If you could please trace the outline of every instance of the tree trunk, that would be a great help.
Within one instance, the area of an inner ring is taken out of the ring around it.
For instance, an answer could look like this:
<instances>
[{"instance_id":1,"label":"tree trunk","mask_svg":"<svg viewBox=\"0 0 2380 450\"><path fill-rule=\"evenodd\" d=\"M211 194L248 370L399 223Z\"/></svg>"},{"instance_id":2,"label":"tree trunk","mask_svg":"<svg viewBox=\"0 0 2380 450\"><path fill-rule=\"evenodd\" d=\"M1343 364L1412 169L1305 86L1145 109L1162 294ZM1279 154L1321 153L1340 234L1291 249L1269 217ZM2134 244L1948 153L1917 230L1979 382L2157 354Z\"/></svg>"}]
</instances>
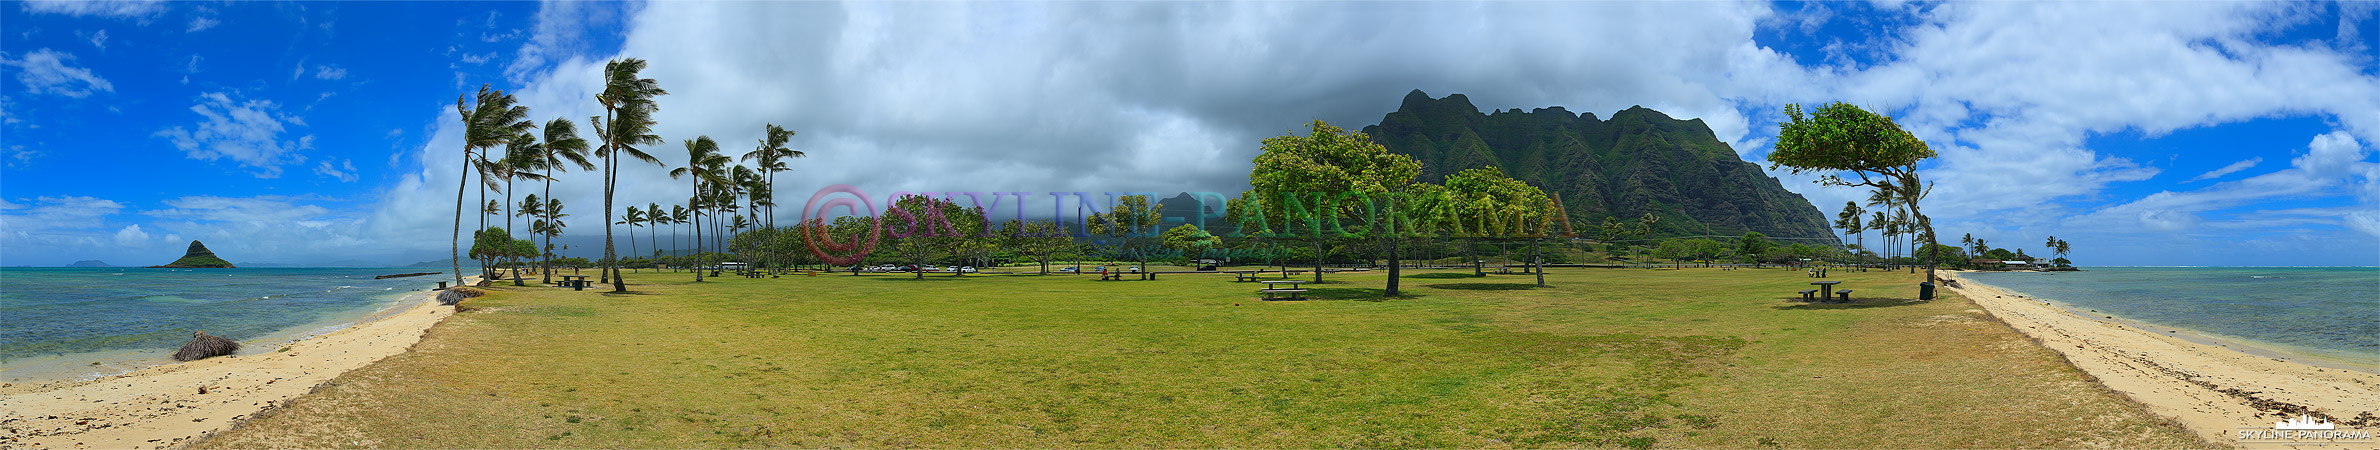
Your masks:
<instances>
[{"instance_id":1,"label":"tree trunk","mask_svg":"<svg viewBox=\"0 0 2380 450\"><path fill-rule=\"evenodd\" d=\"M540 273L542 278L541 284L552 284L551 266L552 268L551 234L541 232L537 233L543 236L543 243L539 248L541 263ZM548 165L543 189L545 201L552 205L550 190L552 175L552 165ZM553 218L554 212L546 211L544 217L550 228L556 220ZM538 205L542 208L549 205ZM550 153L548 159L552 159Z\"/></svg>"},{"instance_id":2,"label":"tree trunk","mask_svg":"<svg viewBox=\"0 0 2380 450\"><path fill-rule=\"evenodd\" d=\"M1531 247L1531 271L1535 273L1537 286L1541 287L1545 287L1542 258L1542 254L1539 249L1542 239L1533 239Z\"/></svg>"},{"instance_id":3,"label":"tree trunk","mask_svg":"<svg viewBox=\"0 0 2380 450\"><path fill-rule=\"evenodd\" d=\"M467 146L463 154L463 170L458 174L459 182L455 204L454 227L453 239L450 248L450 261L452 265L455 287L464 285L460 270L459 235L460 225L460 214L465 191L468 187L470 172L470 150Z\"/></svg>"},{"instance_id":4,"label":"tree trunk","mask_svg":"<svg viewBox=\"0 0 2380 450\"><path fill-rule=\"evenodd\" d=\"M1322 239L1318 236L1313 240L1315 249L1313 257L1315 270L1314 279L1314 283L1321 283L1323 274L1323 255L1324 253Z\"/></svg>"},{"instance_id":5,"label":"tree trunk","mask_svg":"<svg viewBox=\"0 0 2380 450\"><path fill-rule=\"evenodd\" d=\"M689 265L695 273L695 282L703 282L703 275L699 255L703 252L702 233L700 218L702 214L698 211L691 215L692 225L695 235L694 240L697 245L695 256ZM700 174L698 170L690 170L692 177L690 177L694 194L690 199L690 206L699 204L699 200L701 191ZM688 168L694 168L695 164L690 162Z\"/></svg>"},{"instance_id":6,"label":"tree trunk","mask_svg":"<svg viewBox=\"0 0 2380 450\"><path fill-rule=\"evenodd\" d=\"M512 264L510 268L512 278L515 286L525 286L520 277L518 255L511 254L510 238L514 228L512 208L512 199L514 180L507 178L506 183L506 212L505 210L506 220L507 241L504 246L507 250L505 253Z\"/></svg>"},{"instance_id":7,"label":"tree trunk","mask_svg":"<svg viewBox=\"0 0 2380 450\"><path fill-rule=\"evenodd\" d=\"M626 293L625 281L619 270L620 262L616 252L611 221L611 217L616 186L617 171L620 165L620 155L615 151L609 161L606 169L604 210L605 238L604 254L606 259L615 293Z\"/></svg>"}]
</instances>

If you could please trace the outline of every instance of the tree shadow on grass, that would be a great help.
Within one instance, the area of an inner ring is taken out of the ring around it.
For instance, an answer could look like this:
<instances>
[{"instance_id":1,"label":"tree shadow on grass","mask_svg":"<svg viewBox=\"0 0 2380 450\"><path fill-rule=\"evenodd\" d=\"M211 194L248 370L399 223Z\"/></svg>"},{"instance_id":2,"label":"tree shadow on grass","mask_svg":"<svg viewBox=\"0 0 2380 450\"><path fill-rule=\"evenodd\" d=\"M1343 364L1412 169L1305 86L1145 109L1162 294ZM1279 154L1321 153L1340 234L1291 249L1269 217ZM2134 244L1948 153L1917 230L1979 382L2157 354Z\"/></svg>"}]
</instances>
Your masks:
<instances>
[{"instance_id":1,"label":"tree shadow on grass","mask_svg":"<svg viewBox=\"0 0 2380 450\"><path fill-rule=\"evenodd\" d=\"M1783 297L1794 304L1774 306L1780 310L1827 310L1860 309L1907 306L1926 303L1915 299L1903 298L1856 298L1850 302L1801 303L1799 297Z\"/></svg>"},{"instance_id":2,"label":"tree shadow on grass","mask_svg":"<svg viewBox=\"0 0 2380 450\"><path fill-rule=\"evenodd\" d=\"M1479 278L1479 276L1471 273L1443 272L1439 273L1422 273L1418 274L1404 275L1403 278L1440 279L1456 279Z\"/></svg>"},{"instance_id":3,"label":"tree shadow on grass","mask_svg":"<svg viewBox=\"0 0 2380 450\"><path fill-rule=\"evenodd\" d=\"M1423 285L1427 287L1439 289L1496 291L1505 290L1527 290L1539 287L1532 283L1443 283L1437 284Z\"/></svg>"},{"instance_id":4,"label":"tree shadow on grass","mask_svg":"<svg viewBox=\"0 0 2380 450\"><path fill-rule=\"evenodd\" d=\"M971 280L973 277L960 277L944 275L929 275L919 279L913 275L910 276L890 277L881 277L869 278L873 281L923 282L936 281L952 281Z\"/></svg>"},{"instance_id":5,"label":"tree shadow on grass","mask_svg":"<svg viewBox=\"0 0 2380 450\"><path fill-rule=\"evenodd\" d=\"M1306 298L1312 300L1342 300L1365 301L1382 301L1392 299L1412 299L1424 296L1406 291L1395 297L1385 297L1385 289L1377 288L1313 288L1302 294Z\"/></svg>"}]
</instances>

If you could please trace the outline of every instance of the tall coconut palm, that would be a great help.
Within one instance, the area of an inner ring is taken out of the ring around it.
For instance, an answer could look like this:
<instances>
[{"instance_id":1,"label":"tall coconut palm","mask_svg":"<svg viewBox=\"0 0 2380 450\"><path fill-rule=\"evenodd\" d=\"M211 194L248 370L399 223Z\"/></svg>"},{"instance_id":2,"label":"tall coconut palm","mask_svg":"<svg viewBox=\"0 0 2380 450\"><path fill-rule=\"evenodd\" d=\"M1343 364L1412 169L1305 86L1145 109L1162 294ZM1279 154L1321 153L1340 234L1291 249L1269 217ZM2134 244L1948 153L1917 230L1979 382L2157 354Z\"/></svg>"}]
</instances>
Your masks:
<instances>
[{"instance_id":1,"label":"tall coconut palm","mask_svg":"<svg viewBox=\"0 0 2380 450\"><path fill-rule=\"evenodd\" d=\"M628 226L630 232L628 232L631 249L630 255L637 255L636 247L634 245L633 238L634 230L642 224L646 219L644 212L637 207L632 205L626 208L621 223Z\"/></svg>"},{"instance_id":2,"label":"tall coconut palm","mask_svg":"<svg viewBox=\"0 0 2380 450\"><path fill-rule=\"evenodd\" d=\"M691 225L692 213L686 205L672 205L672 223L679 225ZM672 253L680 253L682 248L679 241L680 236L684 234L685 230L673 229L673 242Z\"/></svg>"},{"instance_id":3,"label":"tall coconut palm","mask_svg":"<svg viewBox=\"0 0 2380 450\"><path fill-rule=\"evenodd\" d=\"M518 211L513 214L517 216L524 217L531 233L530 239L534 242L538 241L543 235L539 221L544 218L545 204L538 193L530 193L520 201ZM544 253L540 245L540 255ZM547 271L541 267L540 273Z\"/></svg>"},{"instance_id":4,"label":"tall coconut palm","mask_svg":"<svg viewBox=\"0 0 2380 450\"><path fill-rule=\"evenodd\" d=\"M790 140L797 132L772 124L765 124L763 137L759 139L759 145L753 150L742 155L742 159L756 162L757 170L763 174L769 205L763 221L764 228L775 230L774 201L774 173L791 170L786 159L806 157L806 152L790 149L786 147ZM774 246L769 246L772 266L781 258L773 252Z\"/></svg>"},{"instance_id":5,"label":"tall coconut palm","mask_svg":"<svg viewBox=\"0 0 2380 450\"><path fill-rule=\"evenodd\" d=\"M646 207L648 227L655 225L666 225L671 223L667 214L657 203L649 203ZM657 244L657 231L648 229L648 238L651 248L655 249L654 255L658 256L661 252ZM659 267L658 264L656 267L658 272Z\"/></svg>"},{"instance_id":6,"label":"tall coconut palm","mask_svg":"<svg viewBox=\"0 0 2380 450\"><path fill-rule=\"evenodd\" d=\"M450 247L455 283L461 285L459 239L463 199L473 171L475 152L503 144L533 125L527 119L527 107L515 105L515 97L484 84L476 95L468 94L459 95L456 104L458 115L464 126L464 147L461 156L463 166L458 175L458 189L455 204L454 226Z\"/></svg>"},{"instance_id":7,"label":"tall coconut palm","mask_svg":"<svg viewBox=\"0 0 2380 450\"><path fill-rule=\"evenodd\" d=\"M689 200L690 204L702 205L704 186L717 184L721 180L716 170L727 162L727 157L719 154L715 141L705 135L697 138L683 141L688 155L688 164L668 172L672 179L684 177L690 180L692 190ZM695 254L699 255L703 252L702 233L700 222L700 215L696 215L694 221L696 248ZM703 281L702 271L700 267L695 267L695 281L699 282Z\"/></svg>"},{"instance_id":8,"label":"tall coconut palm","mask_svg":"<svg viewBox=\"0 0 2380 450\"><path fill-rule=\"evenodd\" d=\"M588 160L590 150L588 142L577 135L575 123L563 118L558 117L547 122L543 129L543 139L538 166L545 170L543 191L546 198L553 198L550 191L555 171L566 170L568 166L576 166L582 171L593 171L597 167ZM542 260L540 272L544 283L552 284L552 267L550 252ZM551 235L545 235L543 247L552 248ZM552 217L546 217L550 220L559 220Z\"/></svg>"},{"instance_id":9,"label":"tall coconut palm","mask_svg":"<svg viewBox=\"0 0 2380 450\"><path fill-rule=\"evenodd\" d=\"M539 172L544 150L534 134L524 133L517 136L507 144L504 157L495 163L498 172L503 176L503 197L507 203L504 211L507 249L514 229L512 208L513 190L516 180L524 179L535 180L542 180L546 177ZM511 277L515 286L525 286L519 275L519 262L517 252L505 252L511 267Z\"/></svg>"},{"instance_id":10,"label":"tall coconut palm","mask_svg":"<svg viewBox=\"0 0 2380 450\"><path fill-rule=\"evenodd\" d=\"M621 157L626 156L656 164L661 161L633 146L662 143L660 137L653 134L654 114L658 108L653 98L667 94L654 79L638 77L648 62L635 58L622 58L606 63L604 89L594 97L604 109L604 116L596 121L596 130L604 145L596 151L596 156L604 160L604 188L603 223L610 224L616 190ZM619 274L611 227L606 225L604 255L614 292L626 292L625 283Z\"/></svg>"}]
</instances>

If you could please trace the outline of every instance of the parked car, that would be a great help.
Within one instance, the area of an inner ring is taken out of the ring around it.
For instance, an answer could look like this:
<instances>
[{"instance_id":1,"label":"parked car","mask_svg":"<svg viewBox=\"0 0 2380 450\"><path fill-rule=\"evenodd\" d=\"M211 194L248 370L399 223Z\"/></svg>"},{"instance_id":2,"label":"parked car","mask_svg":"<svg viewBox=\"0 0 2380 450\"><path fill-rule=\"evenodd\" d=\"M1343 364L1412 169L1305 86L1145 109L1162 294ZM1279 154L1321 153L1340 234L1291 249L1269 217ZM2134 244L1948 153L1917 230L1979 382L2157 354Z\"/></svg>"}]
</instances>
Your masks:
<instances>
[{"instance_id":1,"label":"parked car","mask_svg":"<svg viewBox=\"0 0 2380 450\"><path fill-rule=\"evenodd\" d=\"M971 266L962 266L958 268L958 272L965 273L978 273L977 269Z\"/></svg>"},{"instance_id":2,"label":"parked car","mask_svg":"<svg viewBox=\"0 0 2380 450\"><path fill-rule=\"evenodd\" d=\"M1070 267L1062 267L1057 270L1057 272L1072 273L1078 272L1078 268L1069 266Z\"/></svg>"}]
</instances>

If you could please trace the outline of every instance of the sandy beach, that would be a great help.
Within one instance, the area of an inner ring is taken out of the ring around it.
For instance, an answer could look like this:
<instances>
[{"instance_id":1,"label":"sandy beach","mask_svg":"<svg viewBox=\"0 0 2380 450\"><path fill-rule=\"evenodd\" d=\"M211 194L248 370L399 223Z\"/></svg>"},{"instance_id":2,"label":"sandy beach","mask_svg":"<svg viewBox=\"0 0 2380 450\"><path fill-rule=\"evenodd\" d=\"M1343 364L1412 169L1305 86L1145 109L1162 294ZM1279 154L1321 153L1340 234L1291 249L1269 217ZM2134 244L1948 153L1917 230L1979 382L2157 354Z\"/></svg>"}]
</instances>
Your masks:
<instances>
[{"instance_id":1,"label":"sandy beach","mask_svg":"<svg viewBox=\"0 0 2380 450\"><path fill-rule=\"evenodd\" d=\"M2102 384L2144 405L2151 413L2174 419L2211 442L2254 448L2293 448L2274 443L2240 439L2241 430L2273 430L2274 422L2304 414L2332 418L2340 430L2380 428L2355 421L2360 415L2366 423L2380 406L2380 375L2371 367L2337 363L2315 364L2286 360L2268 351L2206 338L2187 338L2188 331L2163 329L2119 322L2120 318L2081 315L2045 301L1963 279L1949 288L1975 301L2004 322L2058 352Z\"/></svg>"},{"instance_id":2,"label":"sandy beach","mask_svg":"<svg viewBox=\"0 0 2380 450\"><path fill-rule=\"evenodd\" d=\"M160 365L92 380L60 382L34 386L14 386L0 394L0 404L9 405L0 412L0 449L25 448L172 448L231 427L270 408L307 393L343 373L404 352L417 343L428 329L453 314L453 308L440 306L430 299L433 290L408 294L391 313L340 330L289 343L282 349L249 349L247 354Z\"/></svg>"}]
</instances>

